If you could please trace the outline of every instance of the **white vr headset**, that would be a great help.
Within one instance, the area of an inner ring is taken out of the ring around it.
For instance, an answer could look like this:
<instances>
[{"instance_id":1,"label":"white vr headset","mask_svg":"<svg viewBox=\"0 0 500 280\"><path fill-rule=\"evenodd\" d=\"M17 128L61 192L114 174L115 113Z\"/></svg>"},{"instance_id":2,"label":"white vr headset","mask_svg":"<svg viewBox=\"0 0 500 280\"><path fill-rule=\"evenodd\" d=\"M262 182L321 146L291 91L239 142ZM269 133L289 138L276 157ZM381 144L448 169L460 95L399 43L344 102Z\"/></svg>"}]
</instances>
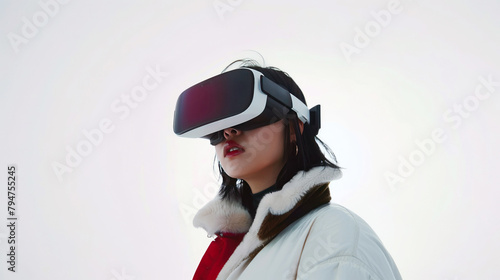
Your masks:
<instances>
[{"instance_id":1,"label":"white vr headset","mask_svg":"<svg viewBox=\"0 0 500 280\"><path fill-rule=\"evenodd\" d=\"M201 82L185 90L178 98L175 110L173 127L176 134L180 136L192 138L209 138L213 146L224 140L222 130L231 127L244 131L268 125L285 118L288 113L295 112L299 120L310 125L315 136L320 128L320 105L315 106L310 111L304 103L285 89L268 78L258 71L250 68L241 68L223 73Z\"/></svg>"}]
</instances>

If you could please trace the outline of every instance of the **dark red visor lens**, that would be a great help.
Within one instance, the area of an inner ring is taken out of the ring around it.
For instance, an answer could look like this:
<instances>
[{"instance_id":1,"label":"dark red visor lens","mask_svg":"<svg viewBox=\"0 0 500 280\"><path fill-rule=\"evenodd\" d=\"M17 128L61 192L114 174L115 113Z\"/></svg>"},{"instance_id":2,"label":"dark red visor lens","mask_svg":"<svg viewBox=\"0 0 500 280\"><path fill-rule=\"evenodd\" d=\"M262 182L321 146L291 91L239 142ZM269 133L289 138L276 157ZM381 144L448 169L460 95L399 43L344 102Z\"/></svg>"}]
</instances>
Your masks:
<instances>
[{"instance_id":1,"label":"dark red visor lens","mask_svg":"<svg viewBox=\"0 0 500 280\"><path fill-rule=\"evenodd\" d=\"M252 72L244 69L238 69L233 71L227 72L206 80L191 87L182 93L177 101L174 118L174 133L181 134L201 126L229 117L240 114L246 110L252 102L254 87L254 77Z\"/></svg>"}]
</instances>

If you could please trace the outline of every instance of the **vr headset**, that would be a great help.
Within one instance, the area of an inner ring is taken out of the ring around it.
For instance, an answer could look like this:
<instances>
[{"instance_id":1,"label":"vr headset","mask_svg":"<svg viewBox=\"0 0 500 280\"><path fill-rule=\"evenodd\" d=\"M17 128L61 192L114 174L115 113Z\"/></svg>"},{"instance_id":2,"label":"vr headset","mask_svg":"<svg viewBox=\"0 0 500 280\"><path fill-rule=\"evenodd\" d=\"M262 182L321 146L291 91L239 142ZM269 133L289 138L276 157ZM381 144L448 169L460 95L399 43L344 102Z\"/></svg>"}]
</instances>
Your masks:
<instances>
[{"instance_id":1,"label":"vr headset","mask_svg":"<svg viewBox=\"0 0 500 280\"><path fill-rule=\"evenodd\" d=\"M303 123L309 123L315 136L320 128L320 104L309 110L305 104L285 89L268 78L258 71L248 68L241 68L223 73L201 82L185 90L179 97L176 104L173 127L175 133L179 136L193 138L209 138L212 145L216 145L224 140L223 130L230 127L243 131L250 130L271 124L287 117L288 114L294 112Z\"/></svg>"}]
</instances>

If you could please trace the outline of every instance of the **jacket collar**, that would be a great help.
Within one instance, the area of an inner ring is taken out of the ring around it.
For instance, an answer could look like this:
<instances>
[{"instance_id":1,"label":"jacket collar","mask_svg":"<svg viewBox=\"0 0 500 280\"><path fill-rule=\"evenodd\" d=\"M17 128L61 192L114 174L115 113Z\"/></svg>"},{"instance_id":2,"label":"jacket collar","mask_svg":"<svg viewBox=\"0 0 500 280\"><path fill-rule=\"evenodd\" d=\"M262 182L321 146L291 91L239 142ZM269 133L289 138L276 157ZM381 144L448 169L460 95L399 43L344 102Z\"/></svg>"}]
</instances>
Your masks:
<instances>
[{"instance_id":1,"label":"jacket collar","mask_svg":"<svg viewBox=\"0 0 500 280\"><path fill-rule=\"evenodd\" d=\"M300 171L287 183L283 186L282 190L265 195L259 205L253 223L249 213L241 204L241 199L222 199L218 196L206 205L195 215L193 223L195 227L203 227L210 236L218 232L247 233L222 270L219 275L219 279L224 279L244 260L255 255L259 250L280 232L283 228L274 229L283 222L287 225L311 210L311 206L316 207L330 200L327 184L332 180L340 178L342 174L339 169L327 167L315 167L306 172ZM300 216L291 216L296 212L301 212Z\"/></svg>"},{"instance_id":2,"label":"jacket collar","mask_svg":"<svg viewBox=\"0 0 500 280\"><path fill-rule=\"evenodd\" d=\"M304 195L312 188L320 184L328 183L333 180L341 178L342 174L339 169L327 167L315 167L306 172L300 171L287 183L283 186L282 190L265 195L262 199L257 210L255 219L252 224L251 216L241 203L241 199L237 198L227 199L222 199L219 195L199 210L194 218L193 223L194 227L200 227L206 230L208 235L213 235L217 232L222 232L243 233L249 231L254 231L259 229L266 215L269 213L276 215L283 214L291 210Z\"/></svg>"}]
</instances>

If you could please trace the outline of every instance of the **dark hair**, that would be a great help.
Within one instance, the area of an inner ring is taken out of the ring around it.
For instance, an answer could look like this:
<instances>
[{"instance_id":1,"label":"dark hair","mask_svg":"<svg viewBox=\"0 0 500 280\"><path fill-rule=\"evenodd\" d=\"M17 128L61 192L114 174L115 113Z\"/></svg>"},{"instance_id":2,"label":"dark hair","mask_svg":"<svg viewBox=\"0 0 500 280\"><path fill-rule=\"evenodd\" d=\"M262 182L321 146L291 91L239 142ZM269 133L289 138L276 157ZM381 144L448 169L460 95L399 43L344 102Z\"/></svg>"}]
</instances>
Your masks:
<instances>
[{"instance_id":1,"label":"dark hair","mask_svg":"<svg viewBox=\"0 0 500 280\"><path fill-rule=\"evenodd\" d=\"M299 120L297 116L294 112L286 115L284 122L285 127L284 144L285 164L278 176L275 185L279 191L300 169L306 171L317 166L327 166L335 168L340 168L338 165L327 159L317 143L322 145L327 153L336 161L335 156L328 146L321 141L313 132L309 124L305 123L302 134L300 132ZM261 67L253 60L237 60L224 69L224 71L236 63L240 63L240 67L250 68L259 71L266 77L285 88L292 94L307 105L305 98L300 88L288 74L275 67ZM241 198L244 206L251 208L251 190L248 184L243 180L233 178L225 173L219 161L218 166L220 175L222 179L220 194L223 198ZM297 142L291 143L290 136L291 131L295 133ZM296 151L298 146L298 154Z\"/></svg>"}]
</instances>

